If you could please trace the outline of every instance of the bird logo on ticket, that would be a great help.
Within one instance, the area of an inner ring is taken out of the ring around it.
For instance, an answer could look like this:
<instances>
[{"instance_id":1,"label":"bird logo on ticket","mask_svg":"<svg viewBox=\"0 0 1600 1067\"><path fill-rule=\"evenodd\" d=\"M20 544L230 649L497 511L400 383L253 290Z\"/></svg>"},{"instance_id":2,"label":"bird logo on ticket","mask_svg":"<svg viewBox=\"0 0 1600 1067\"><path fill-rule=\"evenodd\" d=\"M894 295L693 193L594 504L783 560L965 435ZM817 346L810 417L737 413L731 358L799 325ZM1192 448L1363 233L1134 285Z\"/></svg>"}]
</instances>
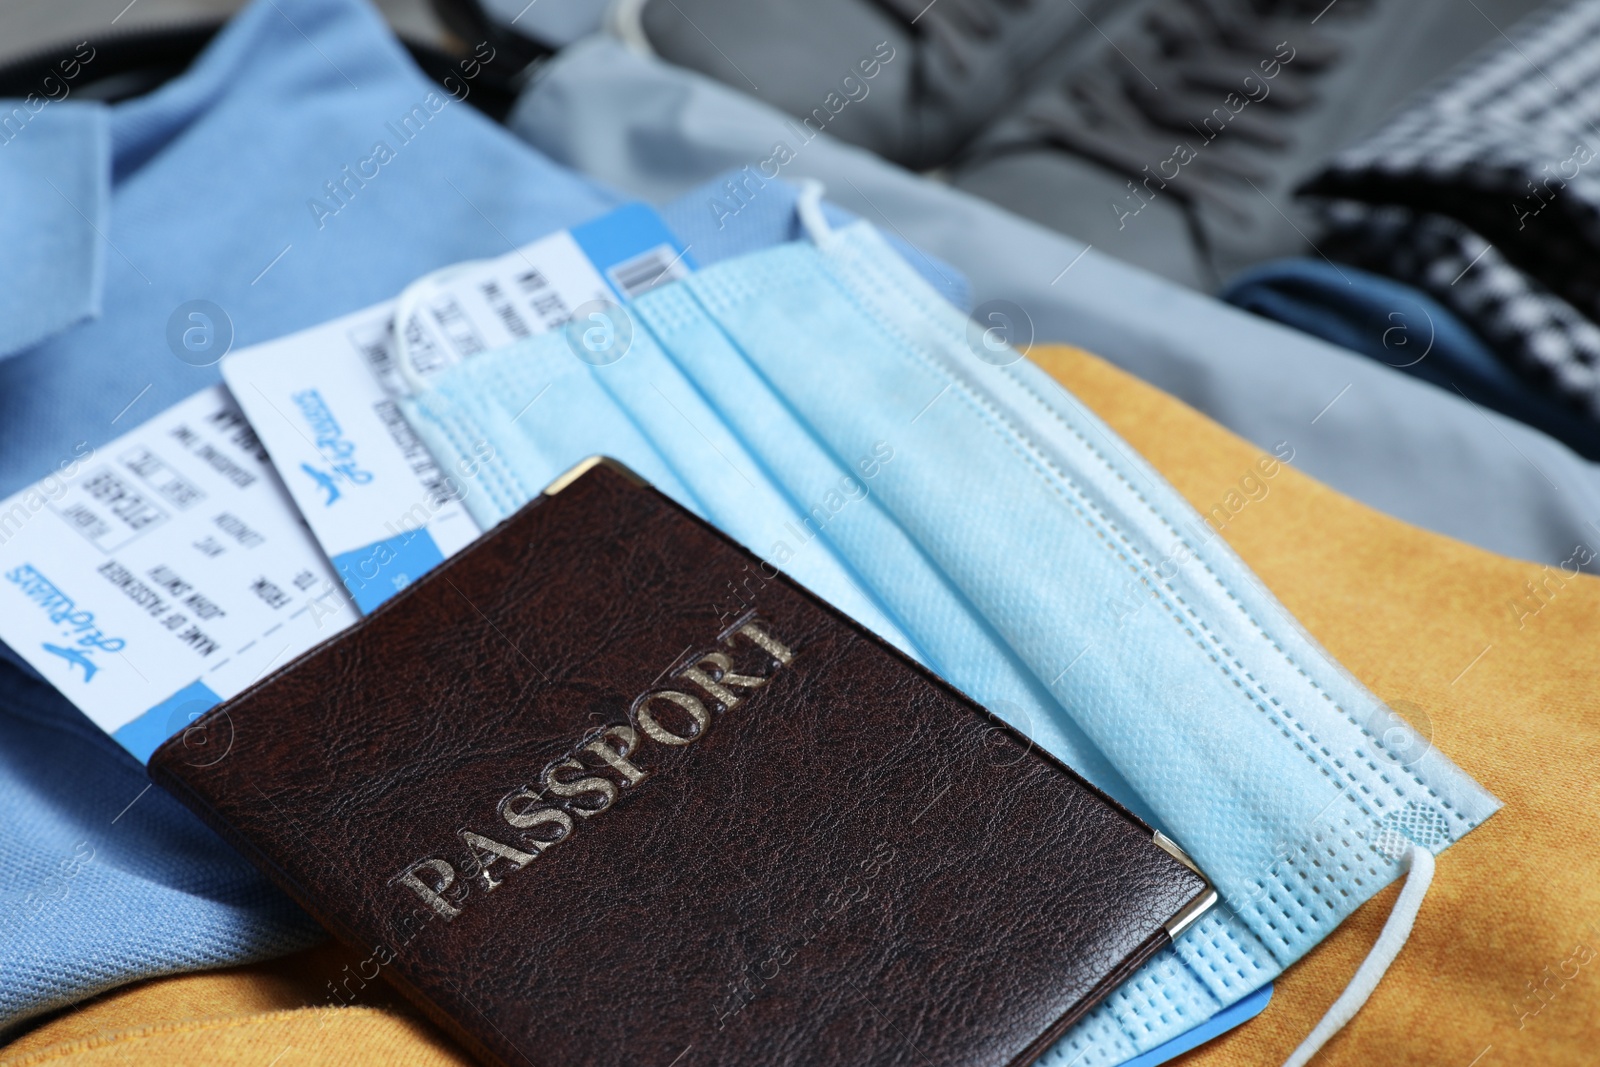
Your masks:
<instances>
[{"instance_id":1,"label":"bird logo on ticket","mask_svg":"<svg viewBox=\"0 0 1600 1067\"><path fill-rule=\"evenodd\" d=\"M25 563L5 573L7 580L21 587L23 595L47 613L50 623L62 626L62 635L74 639L75 647L66 647L49 642L40 642L45 651L66 661L69 668L76 666L83 670L85 682L91 682L100 667L91 657L96 650L112 653L121 651L126 645L124 638L107 636L97 624L93 612L79 609L74 599L62 591L48 578L30 563Z\"/></svg>"},{"instance_id":2,"label":"bird logo on ticket","mask_svg":"<svg viewBox=\"0 0 1600 1067\"><path fill-rule=\"evenodd\" d=\"M341 484L365 485L373 480L373 472L361 468L355 458L356 446L346 435L318 389L305 389L292 394L292 399L314 436L316 448L328 463L326 469L304 461L299 466L326 495L323 501L324 507L330 507L343 496Z\"/></svg>"}]
</instances>

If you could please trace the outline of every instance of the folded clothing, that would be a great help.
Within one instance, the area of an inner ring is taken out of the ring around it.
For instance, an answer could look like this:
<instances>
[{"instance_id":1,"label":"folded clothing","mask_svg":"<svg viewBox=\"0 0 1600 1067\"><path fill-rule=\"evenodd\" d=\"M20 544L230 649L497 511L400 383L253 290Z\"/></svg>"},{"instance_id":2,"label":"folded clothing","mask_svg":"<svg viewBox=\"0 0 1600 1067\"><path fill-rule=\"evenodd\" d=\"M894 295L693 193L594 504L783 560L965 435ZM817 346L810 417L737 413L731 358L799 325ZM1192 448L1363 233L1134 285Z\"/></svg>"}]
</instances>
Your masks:
<instances>
[{"instance_id":1,"label":"folded clothing","mask_svg":"<svg viewBox=\"0 0 1600 1067\"><path fill-rule=\"evenodd\" d=\"M1554 403L1592 419L1600 417L1600 205L1599 95L1589 88L1600 68L1600 1L1578 0L1536 13L1405 107L1375 133L1337 155L1300 190L1319 201L1329 233L1318 245L1327 254L1424 288L1489 342L1510 368Z\"/></svg>"},{"instance_id":2,"label":"folded clothing","mask_svg":"<svg viewBox=\"0 0 1600 1067\"><path fill-rule=\"evenodd\" d=\"M1096 52L1054 80L1038 79L1023 102L990 126L949 170L952 183L1160 275L1208 291L1241 269L1280 256L1304 254L1313 219L1291 196L1295 186L1322 166L1330 153L1378 126L1394 105L1494 37L1494 21L1509 17L1527 0L1480 0L1480 11L1468 19L1451 0L1161 0L1138 16L1103 22Z\"/></svg>"},{"instance_id":3,"label":"folded clothing","mask_svg":"<svg viewBox=\"0 0 1600 1067\"><path fill-rule=\"evenodd\" d=\"M1521 377L1456 314L1433 297L1431 289L1415 289L1392 278L1324 260L1305 258L1280 260L1251 269L1236 277L1220 296L1229 303L1364 355L1539 429L1591 460L1600 459L1600 425Z\"/></svg>"},{"instance_id":4,"label":"folded clothing","mask_svg":"<svg viewBox=\"0 0 1600 1067\"><path fill-rule=\"evenodd\" d=\"M454 261L488 255L600 214L621 201L615 194L552 163L422 76L374 10L361 0L261 0L240 13L185 73L151 94L110 107L71 100L50 104L7 128L0 154L0 190L46 179L37 197L0 199L10 274L27 283L41 250L62 249L62 259L46 270L54 315L36 314L25 331L0 333L14 348L0 353L0 495L9 495L175 402L221 379L214 363L228 347L266 340L394 296L415 277ZM8 916L0 928L0 1027L138 977L292 951L322 936L309 920L176 802L147 785L141 768L29 671L0 661L0 888ZM214 348L200 357L167 339L182 304L199 298L218 306Z\"/></svg>"},{"instance_id":5,"label":"folded clothing","mask_svg":"<svg viewBox=\"0 0 1600 1067\"><path fill-rule=\"evenodd\" d=\"M796 135L823 132L914 170L938 168L942 179L1148 270L1207 292L1245 265L1306 250L1307 213L1291 199L1292 188L1321 165L1329 153L1375 127L1400 100L1496 35L1493 23L1511 18L1527 0L1479 0L1482 17L1464 18L1450 0L1078 0L1067 4L1007 0L814 0L802 6L780 0L627 0L614 6L611 27L629 45L758 97L789 115Z\"/></svg>"},{"instance_id":6,"label":"folded clothing","mask_svg":"<svg viewBox=\"0 0 1600 1067\"><path fill-rule=\"evenodd\" d=\"M612 28L635 47L758 94L813 130L822 130L918 170L943 165L1043 71L1056 69L1101 40L1098 31L1105 20L1124 18L1130 5L1102 0L1077 0L1073 4L1019 3L1010 0L813 0L803 6L772 0L626 0L613 6ZM716 27L709 37L700 27Z\"/></svg>"},{"instance_id":7,"label":"folded clothing","mask_svg":"<svg viewBox=\"0 0 1600 1067\"><path fill-rule=\"evenodd\" d=\"M1501 356L1506 368L1547 398L1546 403L1592 420L1600 418L1600 327L1534 276L1515 267L1500 250L1461 222L1449 217L1393 205L1373 206L1336 200L1325 207L1327 229L1320 246L1331 258L1365 267L1418 287L1461 314Z\"/></svg>"}]
</instances>

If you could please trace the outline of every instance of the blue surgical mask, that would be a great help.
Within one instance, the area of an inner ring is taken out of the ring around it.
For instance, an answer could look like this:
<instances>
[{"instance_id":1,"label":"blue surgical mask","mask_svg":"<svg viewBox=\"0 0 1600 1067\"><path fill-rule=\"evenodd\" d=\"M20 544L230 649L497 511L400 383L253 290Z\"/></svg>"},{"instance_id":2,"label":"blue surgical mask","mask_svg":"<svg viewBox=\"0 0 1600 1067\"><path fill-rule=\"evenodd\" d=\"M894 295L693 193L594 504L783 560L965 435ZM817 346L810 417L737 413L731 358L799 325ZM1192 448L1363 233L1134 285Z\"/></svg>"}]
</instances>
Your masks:
<instances>
[{"instance_id":1,"label":"blue surgical mask","mask_svg":"<svg viewBox=\"0 0 1600 1067\"><path fill-rule=\"evenodd\" d=\"M1402 722L1325 653L1194 510L1148 464L1047 375L949 306L863 222L833 232L811 212L812 238L720 264L640 297L626 312L632 344L614 363L575 358L568 336L542 336L457 366L409 406L414 423L441 459L466 458L488 440L496 492L468 496L479 522L498 521L587 454L613 454L761 556L941 674L1178 841L1216 884L1224 900L1074 1028L1042 1062L1110 1065L1160 1044L1272 979L1399 873L1416 848L1438 853L1496 810L1498 802L1440 754L1395 725Z\"/></svg>"}]
</instances>

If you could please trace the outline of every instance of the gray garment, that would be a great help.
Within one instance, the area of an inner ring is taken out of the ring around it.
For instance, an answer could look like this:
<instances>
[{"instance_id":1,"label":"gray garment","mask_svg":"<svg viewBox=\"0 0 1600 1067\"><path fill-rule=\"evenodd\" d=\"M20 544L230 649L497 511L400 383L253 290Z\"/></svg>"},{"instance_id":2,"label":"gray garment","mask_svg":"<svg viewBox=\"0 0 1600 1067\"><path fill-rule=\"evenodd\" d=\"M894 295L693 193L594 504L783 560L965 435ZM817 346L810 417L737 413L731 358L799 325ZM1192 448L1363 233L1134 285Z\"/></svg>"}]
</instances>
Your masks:
<instances>
[{"instance_id":1,"label":"gray garment","mask_svg":"<svg viewBox=\"0 0 1600 1067\"><path fill-rule=\"evenodd\" d=\"M1132 194L1129 178L1092 160L1046 144L978 157L949 175L951 183L961 190L1000 205L1022 217L1091 245L1101 253L1196 290L1215 291L1223 279L1196 239L1196 223L1189 208L1175 196L1156 195L1134 207L1127 203Z\"/></svg>"},{"instance_id":2,"label":"gray garment","mask_svg":"<svg viewBox=\"0 0 1600 1067\"><path fill-rule=\"evenodd\" d=\"M1297 467L1381 511L1502 554L1553 564L1569 558L1577 542L1600 545L1600 478L1594 467L1545 435L1362 357L1253 316L1123 263L967 195L914 175L822 134L803 142L781 113L708 79L632 53L614 41L598 38L578 43L552 62L519 102L511 121L514 129L550 156L649 201L664 202L725 171L786 157L778 172L786 179L817 178L826 184L830 199L966 272L976 302L1007 299L1025 310L1037 339L1077 344L1104 357L1199 409L1266 450L1287 441ZM708 202L710 214L728 210Z\"/></svg>"},{"instance_id":3,"label":"gray garment","mask_svg":"<svg viewBox=\"0 0 1600 1067\"><path fill-rule=\"evenodd\" d=\"M1311 0L937 0L624 0L612 24L625 41L751 95L852 144L913 169L943 167L951 184L1177 282L1212 292L1240 270L1270 258L1311 253L1317 218L1292 195L1337 150L1373 130L1398 103L1509 25L1529 6L1524 0ZM857 66L880 42L890 62L872 62L870 79Z\"/></svg>"},{"instance_id":4,"label":"gray garment","mask_svg":"<svg viewBox=\"0 0 1600 1067\"><path fill-rule=\"evenodd\" d=\"M760 97L800 121L809 119L835 136L914 169L941 165L1039 78L1053 78L1076 61L1091 55L1102 40L1096 27L1120 25L1152 0L1074 0L1070 3L1020 3L1008 0L809 0L634 0L616 5L615 29L663 58Z\"/></svg>"},{"instance_id":5,"label":"gray garment","mask_svg":"<svg viewBox=\"0 0 1600 1067\"><path fill-rule=\"evenodd\" d=\"M1508 26L1529 4L1521 0L1370 0L1332 4L1324 0L1159 0L1142 17L1108 29L1095 54L1071 67L1063 77L1036 81L1026 99L1005 111L951 169L952 184L1161 275L1211 292L1244 268L1276 257L1314 254L1316 215L1293 197L1297 185L1319 171L1333 152L1372 131L1396 105L1479 46L1500 39L1496 25ZM1462 126L1474 128L1475 116L1463 115Z\"/></svg>"}]
</instances>

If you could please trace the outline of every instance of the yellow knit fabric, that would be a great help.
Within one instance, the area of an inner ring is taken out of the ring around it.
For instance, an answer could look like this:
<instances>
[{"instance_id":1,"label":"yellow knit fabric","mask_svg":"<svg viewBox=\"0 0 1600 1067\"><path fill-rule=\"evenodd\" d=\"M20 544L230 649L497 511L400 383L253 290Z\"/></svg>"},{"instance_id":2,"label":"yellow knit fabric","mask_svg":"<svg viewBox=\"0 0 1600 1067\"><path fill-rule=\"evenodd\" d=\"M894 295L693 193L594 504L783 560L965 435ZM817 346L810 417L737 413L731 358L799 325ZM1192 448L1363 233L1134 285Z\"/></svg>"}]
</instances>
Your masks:
<instances>
[{"instance_id":1,"label":"yellow knit fabric","mask_svg":"<svg viewBox=\"0 0 1600 1067\"><path fill-rule=\"evenodd\" d=\"M1314 1061L1318 1065L1435 1064L1462 1067L1600 1063L1600 830L1600 581L1575 571L1600 566L1588 546L1578 546L1567 570L1512 561L1406 525L1351 501L1246 443L1174 399L1084 352L1052 346L1031 356L1150 460L1191 503L1223 524L1222 534L1298 618L1344 665L1506 804L1503 810L1441 857L1435 880L1408 944L1363 1011ZM357 959L329 947L268 964L146 982L95 1000L36 1028L0 1052L0 1063L329 1065L469 1062L436 1029L378 985L368 986L353 1007L326 1008L325 984ZM1374 941L1398 891L1390 886L1280 979L1271 1004L1260 1017L1181 1059L1191 1067L1241 1067L1280 1063L1331 1003Z\"/></svg>"},{"instance_id":2,"label":"yellow knit fabric","mask_svg":"<svg viewBox=\"0 0 1600 1067\"><path fill-rule=\"evenodd\" d=\"M187 1064L250 1067L331 1067L357 1064L455 1067L472 1063L456 1044L407 1006L380 980L362 987L358 976L364 956L332 944L267 963L146 981L103 995L31 1030L0 1052L0 1062L8 1066L42 1063L104 1067L170 1067ZM338 1006L329 998L328 983L346 983L355 996L350 1006Z\"/></svg>"}]
</instances>

